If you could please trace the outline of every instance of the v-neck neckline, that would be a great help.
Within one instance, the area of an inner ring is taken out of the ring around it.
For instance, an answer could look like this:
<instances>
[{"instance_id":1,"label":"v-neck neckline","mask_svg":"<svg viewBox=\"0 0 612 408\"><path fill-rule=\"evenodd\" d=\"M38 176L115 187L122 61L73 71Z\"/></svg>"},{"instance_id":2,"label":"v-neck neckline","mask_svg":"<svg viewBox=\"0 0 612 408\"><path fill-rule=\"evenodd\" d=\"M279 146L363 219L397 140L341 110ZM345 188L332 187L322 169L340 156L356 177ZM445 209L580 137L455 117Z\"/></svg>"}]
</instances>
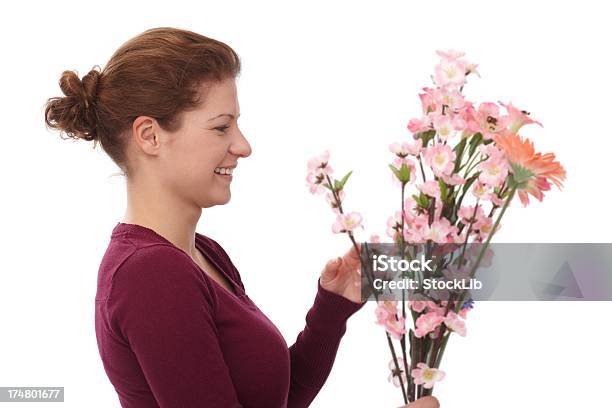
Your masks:
<instances>
[{"instance_id":1,"label":"v-neck neckline","mask_svg":"<svg viewBox=\"0 0 612 408\"><path fill-rule=\"evenodd\" d=\"M214 259L207 254L198 241L198 235L202 235L197 233L196 232L195 244L196 248L207 261L215 266L215 267L226 279L232 287L233 291L230 291L218 282L211 276L204 271L196 262L192 260L197 267L213 281L213 283L229 294L239 299L242 297L242 293L241 289L227 273L219 265Z\"/></svg>"},{"instance_id":2,"label":"v-neck neckline","mask_svg":"<svg viewBox=\"0 0 612 408\"><path fill-rule=\"evenodd\" d=\"M207 252L199 240L199 237L206 240L205 236L196 232L195 237L195 244L196 248L207 261L214 265L217 270L226 278L233 290L231 291L227 289L201 268L199 264L192 259L186 252L161 235L151 228L136 224L118 222L115 229L120 228L126 231L138 230L156 238L184 253L189 259L198 269L203 274L209 279L219 288L230 296L232 296L239 300L245 295L241 288L214 259L207 254Z\"/></svg>"}]
</instances>

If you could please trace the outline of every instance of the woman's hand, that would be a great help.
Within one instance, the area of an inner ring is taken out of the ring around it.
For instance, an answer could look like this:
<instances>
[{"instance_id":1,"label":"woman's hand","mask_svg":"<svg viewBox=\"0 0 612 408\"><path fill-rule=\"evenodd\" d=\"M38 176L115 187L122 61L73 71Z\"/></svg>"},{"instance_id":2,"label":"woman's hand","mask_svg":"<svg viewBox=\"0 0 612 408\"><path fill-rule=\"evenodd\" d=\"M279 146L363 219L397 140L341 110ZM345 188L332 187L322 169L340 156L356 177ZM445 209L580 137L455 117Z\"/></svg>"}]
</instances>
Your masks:
<instances>
[{"instance_id":1,"label":"woman's hand","mask_svg":"<svg viewBox=\"0 0 612 408\"><path fill-rule=\"evenodd\" d=\"M320 283L323 288L329 291L340 295L356 303L363 303L361 299L361 269L358 251L353 245L343 257L339 257L328 261L321 274Z\"/></svg>"},{"instance_id":2,"label":"woman's hand","mask_svg":"<svg viewBox=\"0 0 612 408\"><path fill-rule=\"evenodd\" d=\"M435 397L431 396L428 396L420 398L419 399L407 405L402 406L397 408L439 408L439 405L440 406L438 401Z\"/></svg>"}]
</instances>

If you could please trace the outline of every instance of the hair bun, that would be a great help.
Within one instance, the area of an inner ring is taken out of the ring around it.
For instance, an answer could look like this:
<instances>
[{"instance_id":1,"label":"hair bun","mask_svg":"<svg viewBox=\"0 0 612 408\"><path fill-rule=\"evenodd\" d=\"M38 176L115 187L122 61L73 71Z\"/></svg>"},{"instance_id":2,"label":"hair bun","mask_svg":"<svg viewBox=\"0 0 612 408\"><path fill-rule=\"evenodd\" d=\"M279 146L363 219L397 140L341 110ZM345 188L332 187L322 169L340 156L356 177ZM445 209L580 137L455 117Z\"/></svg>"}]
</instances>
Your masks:
<instances>
[{"instance_id":1,"label":"hair bun","mask_svg":"<svg viewBox=\"0 0 612 408\"><path fill-rule=\"evenodd\" d=\"M75 98L75 102L81 102L86 110L96 103L95 102L98 84L101 74L95 67L89 73L84 76L82 80L80 79L75 71L64 71L59 83L61 89L67 97Z\"/></svg>"},{"instance_id":2,"label":"hair bun","mask_svg":"<svg viewBox=\"0 0 612 408\"><path fill-rule=\"evenodd\" d=\"M89 141L97 139L98 116L96 103L99 84L102 75L97 65L81 79L75 71L66 70L62 74L59 81L59 85L65 97L50 98L47 104L45 115L47 126L64 131L69 137L84 139Z\"/></svg>"},{"instance_id":3,"label":"hair bun","mask_svg":"<svg viewBox=\"0 0 612 408\"><path fill-rule=\"evenodd\" d=\"M95 104L97 94L98 84L102 73L95 69L93 69L86 75L85 75L81 81L83 89L85 108L89 109L90 106Z\"/></svg>"}]
</instances>

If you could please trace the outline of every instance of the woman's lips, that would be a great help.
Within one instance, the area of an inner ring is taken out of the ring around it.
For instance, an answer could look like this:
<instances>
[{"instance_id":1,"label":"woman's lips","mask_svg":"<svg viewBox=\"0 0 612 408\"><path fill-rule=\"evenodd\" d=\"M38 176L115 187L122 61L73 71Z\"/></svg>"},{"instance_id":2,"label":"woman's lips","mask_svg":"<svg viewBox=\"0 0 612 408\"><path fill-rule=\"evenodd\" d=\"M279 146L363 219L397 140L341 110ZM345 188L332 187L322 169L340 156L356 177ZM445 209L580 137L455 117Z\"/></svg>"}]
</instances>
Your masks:
<instances>
[{"instance_id":1,"label":"woman's lips","mask_svg":"<svg viewBox=\"0 0 612 408\"><path fill-rule=\"evenodd\" d=\"M216 173L213 173L216 175L228 181L230 181L234 178L233 177L232 175L228 175Z\"/></svg>"}]
</instances>

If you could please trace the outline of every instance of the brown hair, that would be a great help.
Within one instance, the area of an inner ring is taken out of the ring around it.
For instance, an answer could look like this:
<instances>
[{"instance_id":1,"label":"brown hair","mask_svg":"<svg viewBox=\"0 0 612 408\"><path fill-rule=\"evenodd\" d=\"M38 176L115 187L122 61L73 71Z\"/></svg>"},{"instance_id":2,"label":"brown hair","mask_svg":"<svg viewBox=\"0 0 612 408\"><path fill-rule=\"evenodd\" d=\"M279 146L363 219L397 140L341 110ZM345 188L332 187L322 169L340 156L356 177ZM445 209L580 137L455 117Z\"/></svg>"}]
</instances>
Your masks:
<instances>
[{"instance_id":1,"label":"brown hair","mask_svg":"<svg viewBox=\"0 0 612 408\"><path fill-rule=\"evenodd\" d=\"M128 171L125 154L126 138L121 134L132 127L133 120L142 115L154 117L163 129L172 132L181 128L181 113L197 107L201 103L197 88L204 82L212 83L238 77L241 66L237 53L226 44L188 30L166 27L160 27L147 30L124 43L112 56L103 70L97 65L80 80L76 71L64 71L59 81L59 85L65 96L49 98L45 104L45 122L47 127L60 130L60 136L64 133L70 138L94 141L94 149L98 140L104 150L126 175Z\"/></svg>"}]
</instances>

